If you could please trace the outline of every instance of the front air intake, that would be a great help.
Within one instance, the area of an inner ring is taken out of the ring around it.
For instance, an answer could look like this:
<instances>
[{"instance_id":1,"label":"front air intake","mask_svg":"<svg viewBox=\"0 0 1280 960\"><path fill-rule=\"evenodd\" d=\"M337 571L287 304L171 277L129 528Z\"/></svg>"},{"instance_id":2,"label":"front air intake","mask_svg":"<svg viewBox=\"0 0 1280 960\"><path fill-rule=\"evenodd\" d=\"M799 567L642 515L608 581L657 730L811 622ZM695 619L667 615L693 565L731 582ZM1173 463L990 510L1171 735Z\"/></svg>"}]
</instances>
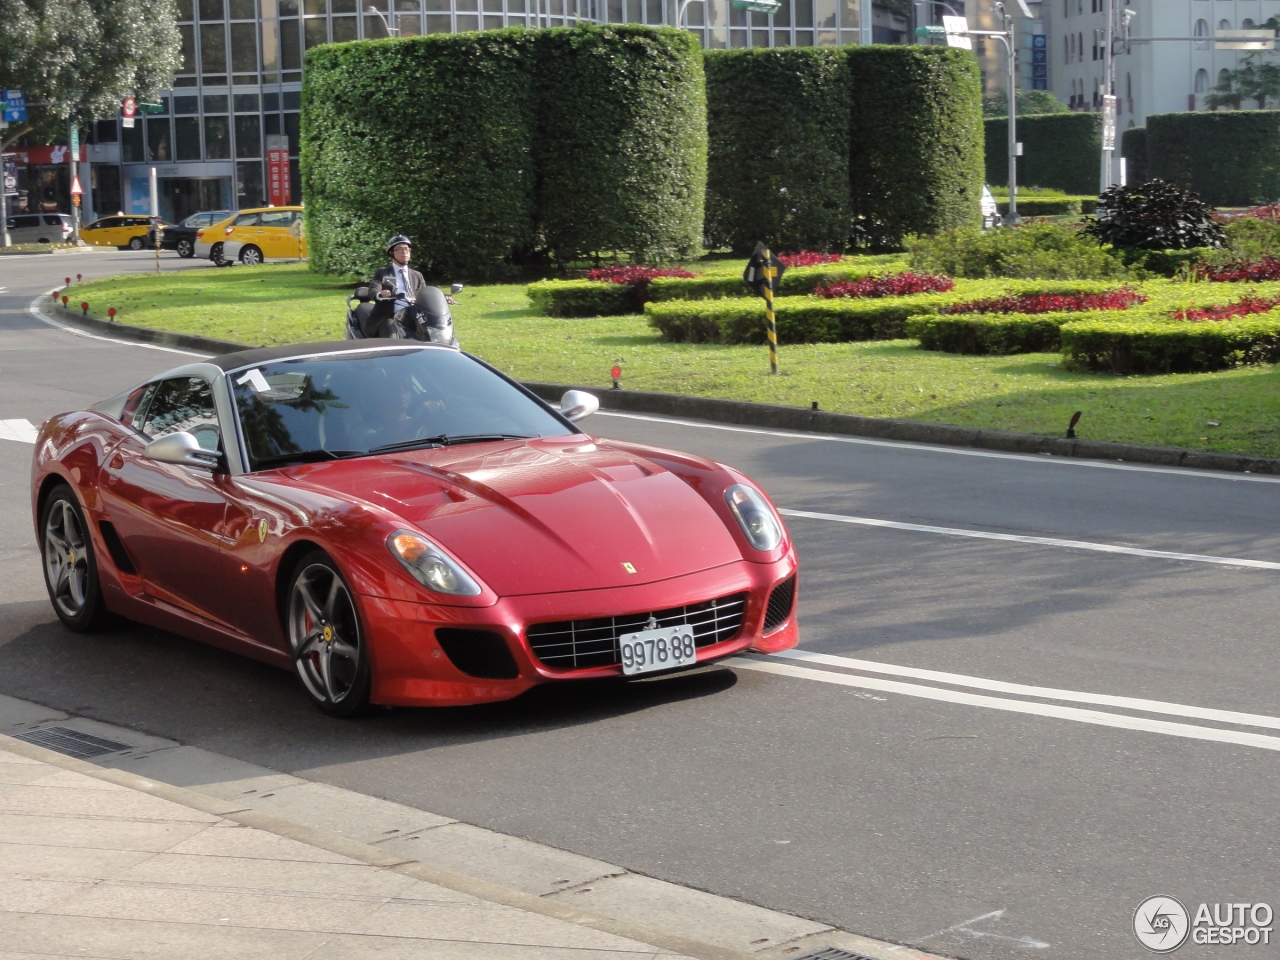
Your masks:
<instances>
[{"instance_id":1,"label":"front air intake","mask_svg":"<svg viewBox=\"0 0 1280 960\"><path fill-rule=\"evenodd\" d=\"M794 605L796 579L794 575L773 588L767 603L763 628L763 633L768 634L784 625L790 616Z\"/></svg>"},{"instance_id":2,"label":"front air intake","mask_svg":"<svg viewBox=\"0 0 1280 960\"><path fill-rule=\"evenodd\" d=\"M484 679L515 679L519 674L517 664L502 636L492 631L452 628L440 628L435 631L436 639L449 659L457 669L468 676Z\"/></svg>"}]
</instances>

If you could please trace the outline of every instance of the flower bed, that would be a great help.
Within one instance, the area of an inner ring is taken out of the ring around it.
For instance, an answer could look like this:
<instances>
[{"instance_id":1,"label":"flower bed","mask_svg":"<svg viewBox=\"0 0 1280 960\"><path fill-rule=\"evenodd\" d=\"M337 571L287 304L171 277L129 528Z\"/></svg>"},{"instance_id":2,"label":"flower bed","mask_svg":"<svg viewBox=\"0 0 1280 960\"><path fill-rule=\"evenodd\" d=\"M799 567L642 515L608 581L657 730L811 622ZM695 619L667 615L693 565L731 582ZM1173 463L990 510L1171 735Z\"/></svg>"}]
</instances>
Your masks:
<instances>
[{"instance_id":1,"label":"flower bed","mask_svg":"<svg viewBox=\"0 0 1280 960\"><path fill-rule=\"evenodd\" d=\"M884 276L873 276L816 287L813 291L815 295L829 299L842 297L853 298L877 298L933 292L947 292L954 288L954 281L945 275L921 274L906 271Z\"/></svg>"},{"instance_id":2,"label":"flower bed","mask_svg":"<svg viewBox=\"0 0 1280 960\"><path fill-rule=\"evenodd\" d=\"M777 259L788 268L838 263L843 259L843 255L838 253L824 253L808 251L802 251L795 253L778 254Z\"/></svg>"},{"instance_id":3,"label":"flower bed","mask_svg":"<svg viewBox=\"0 0 1280 960\"><path fill-rule=\"evenodd\" d=\"M1215 282L1260 282L1280 280L1280 258L1272 256L1264 256L1256 260L1235 260L1219 266L1201 264L1196 271L1199 279Z\"/></svg>"},{"instance_id":4,"label":"flower bed","mask_svg":"<svg viewBox=\"0 0 1280 960\"><path fill-rule=\"evenodd\" d=\"M1187 308L1172 312L1169 316L1173 320L1196 322L1219 322L1230 319L1268 312L1280 305L1280 296L1270 297L1261 297L1250 293L1234 303L1214 306Z\"/></svg>"},{"instance_id":5,"label":"flower bed","mask_svg":"<svg viewBox=\"0 0 1280 960\"><path fill-rule=\"evenodd\" d=\"M1134 305L1145 303L1149 298L1127 286L1118 289L1106 291L1084 291L1069 293L1036 293L1011 295L959 304L946 308L943 312L947 314L1037 314L1063 312L1082 312L1088 310L1124 310Z\"/></svg>"}]
</instances>

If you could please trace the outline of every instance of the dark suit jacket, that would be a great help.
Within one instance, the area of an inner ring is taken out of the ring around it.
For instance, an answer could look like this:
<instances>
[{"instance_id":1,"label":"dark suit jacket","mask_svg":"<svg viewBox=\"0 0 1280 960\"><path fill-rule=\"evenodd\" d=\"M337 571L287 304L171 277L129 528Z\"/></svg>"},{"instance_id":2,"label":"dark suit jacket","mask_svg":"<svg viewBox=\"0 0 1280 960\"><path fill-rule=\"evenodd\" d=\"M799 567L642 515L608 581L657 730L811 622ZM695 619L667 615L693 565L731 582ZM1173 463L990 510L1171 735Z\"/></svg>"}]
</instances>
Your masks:
<instances>
[{"instance_id":1,"label":"dark suit jacket","mask_svg":"<svg viewBox=\"0 0 1280 960\"><path fill-rule=\"evenodd\" d=\"M395 285L395 268L392 263L376 271L369 285L374 307L367 318L362 324L362 331L368 337L391 337L396 311L394 298L376 299L385 278ZM411 268L407 268L409 292L415 301L420 299L427 285L421 273Z\"/></svg>"}]
</instances>

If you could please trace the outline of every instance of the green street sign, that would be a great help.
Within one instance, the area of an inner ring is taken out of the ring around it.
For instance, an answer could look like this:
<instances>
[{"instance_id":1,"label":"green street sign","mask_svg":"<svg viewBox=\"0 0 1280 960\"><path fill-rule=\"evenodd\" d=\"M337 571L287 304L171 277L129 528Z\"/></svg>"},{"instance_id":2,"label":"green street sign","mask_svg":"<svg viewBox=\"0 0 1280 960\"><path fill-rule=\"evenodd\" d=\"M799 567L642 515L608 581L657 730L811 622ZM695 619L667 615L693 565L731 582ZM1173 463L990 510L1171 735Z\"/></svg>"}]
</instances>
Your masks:
<instances>
[{"instance_id":1,"label":"green street sign","mask_svg":"<svg viewBox=\"0 0 1280 960\"><path fill-rule=\"evenodd\" d=\"M946 32L944 26L921 26L916 28L915 33L916 37L924 39L935 38L942 38L946 36Z\"/></svg>"},{"instance_id":2,"label":"green street sign","mask_svg":"<svg viewBox=\"0 0 1280 960\"><path fill-rule=\"evenodd\" d=\"M732 8L737 9L768 14L777 12L781 7L781 0L732 0Z\"/></svg>"},{"instance_id":3,"label":"green street sign","mask_svg":"<svg viewBox=\"0 0 1280 960\"><path fill-rule=\"evenodd\" d=\"M140 112L147 114L162 114L166 111L164 105L159 103L138 103L137 107Z\"/></svg>"}]
</instances>

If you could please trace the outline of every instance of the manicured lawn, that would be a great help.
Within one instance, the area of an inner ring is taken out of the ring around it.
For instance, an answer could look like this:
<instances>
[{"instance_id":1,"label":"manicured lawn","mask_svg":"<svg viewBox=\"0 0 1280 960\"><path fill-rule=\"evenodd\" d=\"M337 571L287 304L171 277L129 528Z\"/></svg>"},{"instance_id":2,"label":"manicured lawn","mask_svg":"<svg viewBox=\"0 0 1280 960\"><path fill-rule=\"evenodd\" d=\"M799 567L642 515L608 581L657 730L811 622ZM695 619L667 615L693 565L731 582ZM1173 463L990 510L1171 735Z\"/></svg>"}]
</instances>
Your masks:
<instances>
[{"instance_id":1,"label":"manicured lawn","mask_svg":"<svg viewBox=\"0 0 1280 960\"><path fill-rule=\"evenodd\" d=\"M1073 411L1084 411L1077 432L1081 437L1280 456L1280 367L1244 368L1224 373L1121 378L1062 371L1057 353L974 358L920 350L910 341L785 346L781 352L781 375L770 377L765 347L663 344L642 317L551 319L534 315L520 285L467 287L453 313L462 347L520 379L609 387L609 368L620 364L626 388L807 406L816 399L825 410L1061 436ZM301 342L340 338L349 283L310 274L303 265L275 265L266 267L195 270L159 275L140 274L77 285L74 300L87 300L98 317L115 305L123 322L258 344Z\"/></svg>"}]
</instances>

